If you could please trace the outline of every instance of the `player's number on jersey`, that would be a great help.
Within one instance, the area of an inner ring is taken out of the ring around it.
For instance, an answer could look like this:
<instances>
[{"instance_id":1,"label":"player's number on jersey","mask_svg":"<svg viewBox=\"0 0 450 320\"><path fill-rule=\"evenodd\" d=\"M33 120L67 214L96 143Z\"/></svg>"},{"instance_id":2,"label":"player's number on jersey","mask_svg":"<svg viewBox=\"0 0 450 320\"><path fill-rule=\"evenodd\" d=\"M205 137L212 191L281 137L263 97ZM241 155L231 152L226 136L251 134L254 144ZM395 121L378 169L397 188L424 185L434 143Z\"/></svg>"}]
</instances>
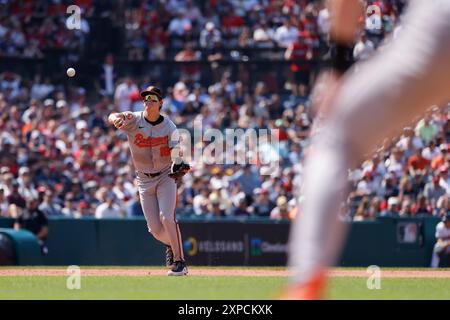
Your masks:
<instances>
[{"instance_id":1,"label":"player's number on jersey","mask_svg":"<svg viewBox=\"0 0 450 320\"><path fill-rule=\"evenodd\" d=\"M79 6L75 5L71 5L67 7L66 13L71 15L67 18L66 23L66 27L70 30L77 30L81 29L81 10Z\"/></svg>"}]
</instances>

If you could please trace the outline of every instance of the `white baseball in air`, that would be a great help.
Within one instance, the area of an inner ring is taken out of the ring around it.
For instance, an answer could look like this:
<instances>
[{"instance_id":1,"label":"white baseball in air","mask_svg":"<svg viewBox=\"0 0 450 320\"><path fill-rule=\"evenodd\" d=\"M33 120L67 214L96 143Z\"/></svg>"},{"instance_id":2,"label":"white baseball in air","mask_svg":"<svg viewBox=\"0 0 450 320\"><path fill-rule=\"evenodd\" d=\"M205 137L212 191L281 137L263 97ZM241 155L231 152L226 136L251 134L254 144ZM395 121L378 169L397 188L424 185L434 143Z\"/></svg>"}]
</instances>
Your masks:
<instances>
[{"instance_id":1,"label":"white baseball in air","mask_svg":"<svg viewBox=\"0 0 450 320\"><path fill-rule=\"evenodd\" d=\"M70 77L76 76L75 75L76 72L74 68L68 68L67 71L67 75Z\"/></svg>"}]
</instances>

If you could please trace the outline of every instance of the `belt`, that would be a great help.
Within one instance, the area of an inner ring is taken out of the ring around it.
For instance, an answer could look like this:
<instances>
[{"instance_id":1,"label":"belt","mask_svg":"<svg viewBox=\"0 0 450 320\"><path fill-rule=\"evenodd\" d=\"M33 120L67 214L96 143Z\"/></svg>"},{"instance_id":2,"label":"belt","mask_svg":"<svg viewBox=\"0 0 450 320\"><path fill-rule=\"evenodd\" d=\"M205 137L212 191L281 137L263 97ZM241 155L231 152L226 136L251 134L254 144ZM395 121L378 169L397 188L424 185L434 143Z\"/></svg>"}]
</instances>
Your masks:
<instances>
[{"instance_id":1,"label":"belt","mask_svg":"<svg viewBox=\"0 0 450 320\"><path fill-rule=\"evenodd\" d=\"M160 172L154 173L144 173L143 171L143 174L150 178L153 178L159 176L162 172L161 170Z\"/></svg>"}]
</instances>

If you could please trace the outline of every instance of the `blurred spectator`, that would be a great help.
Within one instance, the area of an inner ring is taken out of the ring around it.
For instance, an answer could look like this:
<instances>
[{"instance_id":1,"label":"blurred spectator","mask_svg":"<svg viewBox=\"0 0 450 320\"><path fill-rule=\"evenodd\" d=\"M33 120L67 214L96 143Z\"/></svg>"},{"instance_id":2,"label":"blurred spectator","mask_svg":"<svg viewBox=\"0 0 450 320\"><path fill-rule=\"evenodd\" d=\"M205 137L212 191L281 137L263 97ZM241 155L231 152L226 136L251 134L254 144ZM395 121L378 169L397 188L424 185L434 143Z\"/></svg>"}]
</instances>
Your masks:
<instances>
[{"instance_id":1,"label":"blurred spectator","mask_svg":"<svg viewBox=\"0 0 450 320\"><path fill-rule=\"evenodd\" d=\"M384 178L383 182L378 195L379 196L387 200L388 198L393 197L397 197L399 194L399 188L397 185L397 179L394 173L387 173Z\"/></svg>"},{"instance_id":2,"label":"blurred spectator","mask_svg":"<svg viewBox=\"0 0 450 320\"><path fill-rule=\"evenodd\" d=\"M139 216L143 217L144 215L141 204L140 203L139 193L138 190L135 194L135 196L127 203L126 210L127 214L125 215L128 217L139 217Z\"/></svg>"},{"instance_id":3,"label":"blurred spectator","mask_svg":"<svg viewBox=\"0 0 450 320\"><path fill-rule=\"evenodd\" d=\"M438 171L440 177L439 184L442 188L446 190L446 194L449 195L450 195L450 177L448 174L448 169L447 165L444 165L440 167Z\"/></svg>"},{"instance_id":4,"label":"blurred spectator","mask_svg":"<svg viewBox=\"0 0 450 320\"><path fill-rule=\"evenodd\" d=\"M221 35L220 31L216 28L214 23L212 22L207 22L204 27L204 28L200 33L200 38L199 42L201 47L207 49L211 49L213 48L215 43L219 43L221 40Z\"/></svg>"},{"instance_id":5,"label":"blurred spectator","mask_svg":"<svg viewBox=\"0 0 450 320\"><path fill-rule=\"evenodd\" d=\"M328 9L326 5L323 5L318 14L317 22L318 26L319 33L322 38L326 38L327 33L328 34L330 27L330 14Z\"/></svg>"},{"instance_id":6,"label":"blurred spectator","mask_svg":"<svg viewBox=\"0 0 450 320\"><path fill-rule=\"evenodd\" d=\"M182 51L176 54L175 61L182 62L191 62L200 60L200 51L194 51L192 43L187 43ZM200 67L196 64L187 64L181 66L181 72L180 77L190 82L199 81L200 79Z\"/></svg>"},{"instance_id":7,"label":"blurred spectator","mask_svg":"<svg viewBox=\"0 0 450 320\"><path fill-rule=\"evenodd\" d=\"M432 207L436 207L437 202L440 197L446 194L446 190L441 186L440 187L439 180L440 180L439 176L433 176L431 181L426 184L424 190L424 195L430 202L432 206Z\"/></svg>"},{"instance_id":8,"label":"blurred spectator","mask_svg":"<svg viewBox=\"0 0 450 320\"><path fill-rule=\"evenodd\" d=\"M259 25L257 25L253 33L253 42L255 47L258 48L270 49L275 47L274 34L274 30L268 26L268 24L266 20L262 20ZM259 56L260 58L264 58L268 59L272 58L272 54L268 53L270 54L264 54Z\"/></svg>"},{"instance_id":9,"label":"blurred spectator","mask_svg":"<svg viewBox=\"0 0 450 320\"><path fill-rule=\"evenodd\" d=\"M192 24L188 17L187 19L185 12L182 9L178 8L176 10L175 16L170 22L168 27L168 31L169 35L182 36L192 29Z\"/></svg>"},{"instance_id":10,"label":"blurred spectator","mask_svg":"<svg viewBox=\"0 0 450 320\"><path fill-rule=\"evenodd\" d=\"M61 212L65 217L74 218L77 216L76 205L72 196L70 193L68 193L65 198L64 205L62 209L61 208Z\"/></svg>"},{"instance_id":11,"label":"blurred spectator","mask_svg":"<svg viewBox=\"0 0 450 320\"><path fill-rule=\"evenodd\" d=\"M415 216L423 217L427 217L432 215L432 211L427 199L423 194L418 194L416 202L413 207L412 210Z\"/></svg>"},{"instance_id":12,"label":"blurred spectator","mask_svg":"<svg viewBox=\"0 0 450 320\"><path fill-rule=\"evenodd\" d=\"M358 184L356 188L356 194L360 196L369 195L370 195L374 194L376 186L373 180L372 173L368 171L366 171L363 176L363 178Z\"/></svg>"},{"instance_id":13,"label":"blurred spectator","mask_svg":"<svg viewBox=\"0 0 450 320\"><path fill-rule=\"evenodd\" d=\"M288 202L286 197L285 196L281 196L277 198L276 207L271 210L270 215L270 219L275 220L280 220L289 219L289 215Z\"/></svg>"},{"instance_id":14,"label":"blurred spectator","mask_svg":"<svg viewBox=\"0 0 450 320\"><path fill-rule=\"evenodd\" d=\"M310 82L310 76L311 68L307 61L313 59L313 51L312 47L308 45L302 35L299 34L293 42L289 43L286 50L285 55L285 60L291 60L292 62L289 67L290 74L288 73L290 80L291 88L294 84L294 83L303 85L304 87L309 86ZM299 92L298 93L295 89L294 93L296 95L300 95L300 92L304 92L304 89Z\"/></svg>"},{"instance_id":15,"label":"blurred spectator","mask_svg":"<svg viewBox=\"0 0 450 320\"><path fill-rule=\"evenodd\" d=\"M353 221L364 221L368 219L369 217L370 211L369 213L370 203L370 198L368 197L363 197L359 204L355 214L353 218Z\"/></svg>"},{"instance_id":16,"label":"blurred spectator","mask_svg":"<svg viewBox=\"0 0 450 320\"><path fill-rule=\"evenodd\" d=\"M203 18L202 12L201 11L199 7L195 4L193 0L186 0L186 7L184 10L186 18L190 20L192 22L193 26L195 26L202 22Z\"/></svg>"},{"instance_id":17,"label":"blurred spectator","mask_svg":"<svg viewBox=\"0 0 450 320\"><path fill-rule=\"evenodd\" d=\"M58 216L62 215L61 208L56 202L53 196L53 194L50 190L46 190L44 194L43 201L39 206L39 210L43 212L47 217L54 216Z\"/></svg>"},{"instance_id":18,"label":"blurred spectator","mask_svg":"<svg viewBox=\"0 0 450 320\"><path fill-rule=\"evenodd\" d=\"M125 181L123 177L120 176L116 178L116 181L114 187L113 186L112 191L119 204L124 205L133 197L133 193L125 188Z\"/></svg>"},{"instance_id":19,"label":"blurred spectator","mask_svg":"<svg viewBox=\"0 0 450 320\"><path fill-rule=\"evenodd\" d=\"M399 197L399 202L402 202L404 198L415 198L416 195L414 190L411 178L408 176L403 176L400 181L399 186L399 192L398 199Z\"/></svg>"},{"instance_id":20,"label":"blurred spectator","mask_svg":"<svg viewBox=\"0 0 450 320\"><path fill-rule=\"evenodd\" d=\"M38 203L37 199L28 199L25 209L19 211L14 224L14 229L18 230L25 229L35 234L39 242L43 254L48 254L48 249L45 244L49 231L48 227L48 223L46 215L38 209Z\"/></svg>"},{"instance_id":21,"label":"blurred spectator","mask_svg":"<svg viewBox=\"0 0 450 320\"><path fill-rule=\"evenodd\" d=\"M448 195L446 194L439 198L436 204L435 213L434 211L434 216L436 216L440 217L444 215L448 212L450 212L450 199Z\"/></svg>"},{"instance_id":22,"label":"blurred spectator","mask_svg":"<svg viewBox=\"0 0 450 320\"><path fill-rule=\"evenodd\" d=\"M439 147L439 149L440 153L432 158L431 162L431 166L432 170L436 170L442 166L447 162L448 156L448 148L449 148L447 144L441 144Z\"/></svg>"},{"instance_id":23,"label":"blurred spectator","mask_svg":"<svg viewBox=\"0 0 450 320\"><path fill-rule=\"evenodd\" d=\"M372 41L368 40L366 34L363 32L360 37L359 41L356 44L353 50L353 56L355 60L365 60L369 58L375 51L375 47Z\"/></svg>"},{"instance_id":24,"label":"blurred spectator","mask_svg":"<svg viewBox=\"0 0 450 320\"><path fill-rule=\"evenodd\" d=\"M95 215L91 209L91 208L87 202L83 200L79 202L75 213L75 218L80 219L78 218L94 217ZM75 199L71 200L74 201L74 200Z\"/></svg>"},{"instance_id":25,"label":"blurred spectator","mask_svg":"<svg viewBox=\"0 0 450 320\"><path fill-rule=\"evenodd\" d=\"M421 173L425 171L428 167L430 163L430 161L423 157L422 154L422 150L423 149L420 148L416 149L416 154L412 156L408 159L409 172L412 176L416 173Z\"/></svg>"},{"instance_id":26,"label":"blurred spectator","mask_svg":"<svg viewBox=\"0 0 450 320\"><path fill-rule=\"evenodd\" d=\"M114 64L114 58L112 54L108 54L105 58L105 60L102 66L103 72L101 75L101 78L103 83L101 87L101 93L108 96L112 96L114 93L114 85L116 74L115 75Z\"/></svg>"},{"instance_id":27,"label":"blurred spectator","mask_svg":"<svg viewBox=\"0 0 450 320\"><path fill-rule=\"evenodd\" d=\"M261 182L259 176L250 164L245 164L243 169L238 171L233 177L229 180L238 184L240 188L245 194L246 200L250 205L253 201L253 191L257 188L261 188Z\"/></svg>"},{"instance_id":28,"label":"blurred spectator","mask_svg":"<svg viewBox=\"0 0 450 320\"><path fill-rule=\"evenodd\" d=\"M432 159L440 155L441 153L440 146L439 149L436 145L436 141L435 140L431 140L428 144L427 147L424 148L422 152L422 157L431 162Z\"/></svg>"},{"instance_id":29,"label":"blurred spectator","mask_svg":"<svg viewBox=\"0 0 450 320\"><path fill-rule=\"evenodd\" d=\"M142 61L144 58L144 51L146 47L146 39L145 39L143 31L138 29L139 30L129 30L127 33L126 46L128 49L128 59L132 61L134 60L137 61Z\"/></svg>"},{"instance_id":30,"label":"blurred spectator","mask_svg":"<svg viewBox=\"0 0 450 320\"><path fill-rule=\"evenodd\" d=\"M401 208L399 212L399 217L405 218L414 216L413 206L412 202L410 198L405 198L402 203L401 206Z\"/></svg>"},{"instance_id":31,"label":"blurred spectator","mask_svg":"<svg viewBox=\"0 0 450 320\"><path fill-rule=\"evenodd\" d=\"M299 31L292 23L290 19L286 18L285 18L283 22L282 26L278 27L275 32L275 36L274 36L277 43L279 47L287 48L291 45L298 39Z\"/></svg>"},{"instance_id":32,"label":"blurred spectator","mask_svg":"<svg viewBox=\"0 0 450 320\"><path fill-rule=\"evenodd\" d=\"M238 198L238 205L232 209L231 214L233 216L249 216L250 214L247 201L245 197L246 196L242 196Z\"/></svg>"},{"instance_id":33,"label":"blurred spectator","mask_svg":"<svg viewBox=\"0 0 450 320\"><path fill-rule=\"evenodd\" d=\"M273 202L269 199L269 194L268 190L259 188L254 189L254 194L255 200L251 207L252 214L256 216L263 217L269 217L272 210L275 206Z\"/></svg>"},{"instance_id":34,"label":"blurred spectator","mask_svg":"<svg viewBox=\"0 0 450 320\"><path fill-rule=\"evenodd\" d=\"M387 205L387 209L381 213L381 216L386 217L398 217L399 209L398 197L390 197L388 200Z\"/></svg>"},{"instance_id":35,"label":"blurred spectator","mask_svg":"<svg viewBox=\"0 0 450 320\"><path fill-rule=\"evenodd\" d=\"M208 210L208 214L205 216L208 218L217 218L224 217L226 216L225 212L221 203L221 199L220 198L216 192L210 194L209 199Z\"/></svg>"},{"instance_id":36,"label":"blurred spectator","mask_svg":"<svg viewBox=\"0 0 450 320\"><path fill-rule=\"evenodd\" d=\"M10 93L7 95L11 98L15 98L19 95L21 82L22 81L21 76L12 72L8 71L7 71L0 74L0 88L3 92Z\"/></svg>"},{"instance_id":37,"label":"blurred spectator","mask_svg":"<svg viewBox=\"0 0 450 320\"><path fill-rule=\"evenodd\" d=\"M194 213L197 215L203 215L207 213L208 212L208 208L207 208L209 201L209 192L207 188L203 187L200 191L200 193L195 196L193 200L193 205Z\"/></svg>"},{"instance_id":38,"label":"blurred spectator","mask_svg":"<svg viewBox=\"0 0 450 320\"><path fill-rule=\"evenodd\" d=\"M416 173L413 175L412 182L412 190L415 198L419 193L423 193L426 183L425 179L426 175L425 173Z\"/></svg>"},{"instance_id":39,"label":"blurred spectator","mask_svg":"<svg viewBox=\"0 0 450 320\"><path fill-rule=\"evenodd\" d=\"M403 152L402 150L398 148L393 148L390 157L386 160L385 165L387 169L388 172L396 173L394 174L398 177L400 177L403 173L404 162L403 157Z\"/></svg>"},{"instance_id":40,"label":"blurred spectator","mask_svg":"<svg viewBox=\"0 0 450 320\"><path fill-rule=\"evenodd\" d=\"M19 194L23 195L23 197L27 199L30 198L36 198L38 197L38 193L35 186L32 182L30 175L30 169L27 167L21 167L19 170L19 176L17 180L19 185Z\"/></svg>"},{"instance_id":41,"label":"blurred spectator","mask_svg":"<svg viewBox=\"0 0 450 320\"><path fill-rule=\"evenodd\" d=\"M9 206L9 202L7 201L5 197L4 191L1 187L0 190L0 217L10 217Z\"/></svg>"},{"instance_id":42,"label":"blurred spectator","mask_svg":"<svg viewBox=\"0 0 450 320\"><path fill-rule=\"evenodd\" d=\"M426 144L428 144L431 140L435 139L439 131L439 129L437 125L431 121L431 117L428 113L424 118L417 123L415 130L416 135L421 138L424 142Z\"/></svg>"},{"instance_id":43,"label":"blurred spectator","mask_svg":"<svg viewBox=\"0 0 450 320\"><path fill-rule=\"evenodd\" d=\"M404 155L407 159L408 158L413 155L413 154L417 148L423 148L424 144L421 138L415 135L414 131L411 127L407 127L403 129L403 133L400 139L397 143L397 147L404 151Z\"/></svg>"},{"instance_id":44,"label":"blurred spectator","mask_svg":"<svg viewBox=\"0 0 450 320\"><path fill-rule=\"evenodd\" d=\"M95 212L95 216L97 219L106 218L120 218L122 217L119 206L114 202L115 198L113 194L109 192L107 192L104 199L105 201L104 203L100 204L97 208Z\"/></svg>"},{"instance_id":45,"label":"blurred spectator","mask_svg":"<svg viewBox=\"0 0 450 320\"><path fill-rule=\"evenodd\" d=\"M13 181L12 184L12 188L9 195L8 194L7 199L10 205L14 205L18 207L19 208L25 208L26 206L26 200L19 192L19 184L15 181Z\"/></svg>"},{"instance_id":46,"label":"blurred spectator","mask_svg":"<svg viewBox=\"0 0 450 320\"><path fill-rule=\"evenodd\" d=\"M370 202L370 203L367 216L365 220L373 220L377 218L380 215L381 211L381 202L380 198L374 196Z\"/></svg>"},{"instance_id":47,"label":"blurred spectator","mask_svg":"<svg viewBox=\"0 0 450 320\"><path fill-rule=\"evenodd\" d=\"M138 91L138 87L134 84L132 79L130 77L126 77L116 88L114 96L116 106L119 107L117 111L121 112L130 110L131 108L131 101L130 96L133 92Z\"/></svg>"}]
</instances>

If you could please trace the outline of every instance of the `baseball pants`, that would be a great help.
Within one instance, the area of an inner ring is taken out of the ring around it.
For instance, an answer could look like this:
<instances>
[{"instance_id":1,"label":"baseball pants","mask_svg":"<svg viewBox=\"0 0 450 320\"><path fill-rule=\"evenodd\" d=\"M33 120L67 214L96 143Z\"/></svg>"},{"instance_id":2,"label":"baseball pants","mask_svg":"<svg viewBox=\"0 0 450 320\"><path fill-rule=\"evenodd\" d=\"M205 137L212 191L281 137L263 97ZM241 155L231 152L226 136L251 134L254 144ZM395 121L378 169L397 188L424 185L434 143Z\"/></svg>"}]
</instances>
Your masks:
<instances>
[{"instance_id":1,"label":"baseball pants","mask_svg":"<svg viewBox=\"0 0 450 320\"><path fill-rule=\"evenodd\" d=\"M175 181L168 176L170 167L162 172L159 176L153 178L149 177L143 173L137 172L136 177L138 185L140 200L147 224L149 232L158 240L165 244L171 246L174 256L174 261L184 261L184 255L183 251L181 233L176 219L175 212L177 193L177 189Z\"/></svg>"},{"instance_id":2,"label":"baseball pants","mask_svg":"<svg viewBox=\"0 0 450 320\"><path fill-rule=\"evenodd\" d=\"M291 282L304 283L329 266L336 263L342 248L348 225L339 221L339 208L347 193L348 168L353 168L385 137L392 136L432 105L442 106L450 100L450 0L417 0L412 1L401 31L395 39L366 62L359 64L357 71L351 70L343 77L340 89L334 98L330 113L323 121L321 129L312 140L311 155L306 159L304 180L300 191L305 197L300 206L299 215L292 225L289 246L289 266L292 273Z\"/></svg>"},{"instance_id":3,"label":"baseball pants","mask_svg":"<svg viewBox=\"0 0 450 320\"><path fill-rule=\"evenodd\" d=\"M446 255L450 255L450 247L445 248L441 247L438 243L436 243L433 250L431 265L432 268L438 268L440 263L441 257L441 256Z\"/></svg>"}]
</instances>

